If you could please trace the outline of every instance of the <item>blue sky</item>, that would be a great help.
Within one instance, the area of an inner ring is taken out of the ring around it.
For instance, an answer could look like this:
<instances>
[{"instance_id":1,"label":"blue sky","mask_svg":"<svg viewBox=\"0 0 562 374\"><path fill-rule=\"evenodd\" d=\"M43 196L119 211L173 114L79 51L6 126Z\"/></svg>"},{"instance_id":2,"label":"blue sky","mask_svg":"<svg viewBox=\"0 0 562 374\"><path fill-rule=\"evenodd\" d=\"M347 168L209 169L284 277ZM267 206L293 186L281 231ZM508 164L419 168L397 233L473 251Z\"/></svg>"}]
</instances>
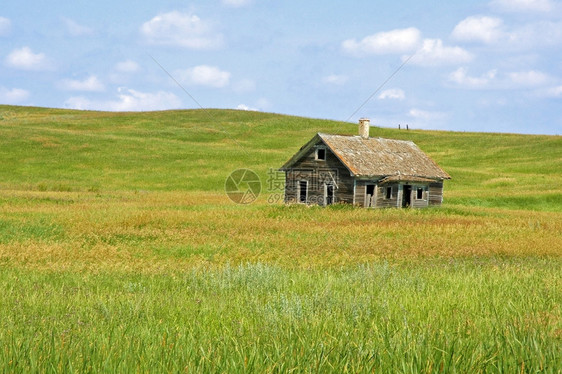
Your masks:
<instances>
[{"instance_id":1,"label":"blue sky","mask_svg":"<svg viewBox=\"0 0 562 374\"><path fill-rule=\"evenodd\" d=\"M24 2L9 1L0 8L0 103L97 110L128 111L192 108L199 107L158 65L162 66L204 107L256 110L318 118L355 121L360 117L369 117L373 125L389 127L408 124L412 128L464 131L514 132L538 134L562 134L562 2L551 0L506 0L427 2L414 1L384 2L353 0L342 2L307 2L290 0L134 1L95 1L49 2L42 0L28 0ZM407 60L406 64L378 91L374 91Z\"/></svg>"}]
</instances>

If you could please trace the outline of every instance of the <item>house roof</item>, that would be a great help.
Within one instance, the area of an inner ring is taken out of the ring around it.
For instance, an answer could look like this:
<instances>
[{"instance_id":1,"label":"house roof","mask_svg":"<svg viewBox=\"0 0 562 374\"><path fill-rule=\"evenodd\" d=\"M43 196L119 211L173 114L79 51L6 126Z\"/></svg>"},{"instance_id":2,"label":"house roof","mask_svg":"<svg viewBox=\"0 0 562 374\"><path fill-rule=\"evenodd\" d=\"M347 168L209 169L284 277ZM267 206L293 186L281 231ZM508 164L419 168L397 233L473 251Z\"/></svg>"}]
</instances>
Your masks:
<instances>
[{"instance_id":1,"label":"house roof","mask_svg":"<svg viewBox=\"0 0 562 374\"><path fill-rule=\"evenodd\" d=\"M392 175L394 176L390 176L386 177L379 181L379 184L383 184L397 182L403 181L406 182L433 182L436 180L427 178L413 176L403 175Z\"/></svg>"},{"instance_id":2,"label":"house roof","mask_svg":"<svg viewBox=\"0 0 562 374\"><path fill-rule=\"evenodd\" d=\"M358 136L347 136L318 133L293 156L280 170L287 170L319 142L323 142L346 167L354 177L366 177L395 176L403 180L413 181L412 178L442 179L450 179L449 175L444 171L428 156L411 141L376 138L369 138L365 139Z\"/></svg>"}]
</instances>

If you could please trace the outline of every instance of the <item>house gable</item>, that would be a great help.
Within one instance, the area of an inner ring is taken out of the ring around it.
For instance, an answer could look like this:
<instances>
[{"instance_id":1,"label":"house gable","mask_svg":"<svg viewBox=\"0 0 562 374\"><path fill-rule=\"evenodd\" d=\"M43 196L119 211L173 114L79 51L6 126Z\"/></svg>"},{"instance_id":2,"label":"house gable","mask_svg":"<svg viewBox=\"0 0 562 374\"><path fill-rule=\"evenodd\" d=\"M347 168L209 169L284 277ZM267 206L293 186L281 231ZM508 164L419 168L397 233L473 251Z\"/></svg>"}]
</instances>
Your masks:
<instances>
[{"instance_id":1,"label":"house gable","mask_svg":"<svg viewBox=\"0 0 562 374\"><path fill-rule=\"evenodd\" d=\"M354 180L349 171L346 167L320 137L316 136L311 141L301 148L297 154L288 161L281 169L286 172L286 183L285 200L288 202L301 202L302 196L300 194L304 185L300 182L306 182L306 187L307 203L324 205L327 193L326 188L333 188L333 192L335 196L334 202L342 202L353 203L354 189Z\"/></svg>"},{"instance_id":2,"label":"house gable","mask_svg":"<svg viewBox=\"0 0 562 374\"><path fill-rule=\"evenodd\" d=\"M349 174L354 175L339 157L337 153L327 144L321 136L322 134L318 133L308 142L279 169L282 171L286 171L293 168L299 168L305 163L307 167L315 166L320 167L329 164L333 166L339 162L338 168L342 167L347 169ZM326 149L326 160L318 160L316 151L320 148ZM315 161L316 163L310 164L311 161ZM323 163L322 161L327 161Z\"/></svg>"}]
</instances>

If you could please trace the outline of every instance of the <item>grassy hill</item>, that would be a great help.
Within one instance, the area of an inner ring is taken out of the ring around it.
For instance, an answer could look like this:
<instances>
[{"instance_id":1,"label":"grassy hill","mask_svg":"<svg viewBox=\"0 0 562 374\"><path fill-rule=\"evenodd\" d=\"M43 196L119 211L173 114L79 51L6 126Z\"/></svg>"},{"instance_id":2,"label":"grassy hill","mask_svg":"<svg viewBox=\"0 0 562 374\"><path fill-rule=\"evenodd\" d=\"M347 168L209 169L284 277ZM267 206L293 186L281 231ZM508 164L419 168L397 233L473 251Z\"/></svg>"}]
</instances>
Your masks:
<instances>
[{"instance_id":1,"label":"grassy hill","mask_svg":"<svg viewBox=\"0 0 562 374\"><path fill-rule=\"evenodd\" d=\"M117 113L87 112L53 109L0 106L0 187L7 189L78 191L148 190L153 191L201 191L222 192L226 175L238 168L249 168L259 173L265 182L269 168L277 169L317 132L355 134L358 128L355 124L302 118L265 113L225 110L195 110L142 113ZM562 137L507 134L462 133L375 128L371 130L371 136L413 140L454 178L446 184L445 203L466 205L501 206L524 209L562 210Z\"/></svg>"},{"instance_id":2,"label":"grassy hill","mask_svg":"<svg viewBox=\"0 0 562 374\"><path fill-rule=\"evenodd\" d=\"M371 136L413 140L454 178L445 183L444 206L425 210L397 209L373 210L334 205L328 208L284 205L272 200L266 184L258 202L248 205L233 204L224 193L225 178L236 168L250 168L260 175L262 182L317 132L356 134L356 124L261 113L226 110L192 110L137 113L111 113L0 106L0 371L11 372L392 372L558 372L562 364L562 138L557 136L467 133L371 128Z\"/></svg>"}]
</instances>

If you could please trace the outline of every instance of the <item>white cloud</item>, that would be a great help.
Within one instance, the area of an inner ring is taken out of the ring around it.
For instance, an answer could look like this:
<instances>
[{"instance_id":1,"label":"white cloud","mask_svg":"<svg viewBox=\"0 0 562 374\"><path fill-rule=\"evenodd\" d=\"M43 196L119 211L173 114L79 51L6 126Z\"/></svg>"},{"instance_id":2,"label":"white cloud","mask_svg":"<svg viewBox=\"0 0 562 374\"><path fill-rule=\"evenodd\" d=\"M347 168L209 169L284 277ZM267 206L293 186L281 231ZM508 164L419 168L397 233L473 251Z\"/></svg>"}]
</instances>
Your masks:
<instances>
[{"instance_id":1,"label":"white cloud","mask_svg":"<svg viewBox=\"0 0 562 374\"><path fill-rule=\"evenodd\" d=\"M496 42L504 36L502 29L503 21L500 19L495 17L481 16L472 16L464 19L456 25L452 33L452 37L457 40L466 41L480 41L488 44Z\"/></svg>"},{"instance_id":2,"label":"white cloud","mask_svg":"<svg viewBox=\"0 0 562 374\"><path fill-rule=\"evenodd\" d=\"M404 100L405 98L405 94L403 90L401 89L388 89L381 92L381 94L377 97L382 100L385 99Z\"/></svg>"},{"instance_id":3,"label":"white cloud","mask_svg":"<svg viewBox=\"0 0 562 374\"><path fill-rule=\"evenodd\" d=\"M448 80L456 84L465 88L484 88L488 86L495 78L498 70L491 70L479 77L472 77L467 74L467 69L462 67L449 74Z\"/></svg>"},{"instance_id":4,"label":"white cloud","mask_svg":"<svg viewBox=\"0 0 562 374\"><path fill-rule=\"evenodd\" d=\"M509 40L508 38L509 45L519 49L523 49L527 48L534 49L538 46L547 46L558 45L562 43L562 22L555 22L543 21L524 25L515 29L509 34Z\"/></svg>"},{"instance_id":5,"label":"white cloud","mask_svg":"<svg viewBox=\"0 0 562 374\"><path fill-rule=\"evenodd\" d=\"M118 88L118 99L110 101L99 101L93 100L83 97L72 97L65 101L66 108L85 110L129 111L146 111L172 109L178 109L181 105L181 101L177 96L172 93L161 91L154 93L146 93L130 89Z\"/></svg>"},{"instance_id":6,"label":"white cloud","mask_svg":"<svg viewBox=\"0 0 562 374\"><path fill-rule=\"evenodd\" d=\"M6 65L17 69L26 70L47 70L51 67L45 54L41 53L35 53L28 47L21 47L23 48L13 50L7 57L5 61Z\"/></svg>"},{"instance_id":7,"label":"white cloud","mask_svg":"<svg viewBox=\"0 0 562 374\"><path fill-rule=\"evenodd\" d=\"M133 73L137 72L141 69L140 68L139 64L134 61L130 60L125 60L127 61L122 61L117 63L115 66L115 70L116 70L123 73Z\"/></svg>"},{"instance_id":8,"label":"white cloud","mask_svg":"<svg viewBox=\"0 0 562 374\"><path fill-rule=\"evenodd\" d=\"M459 41L478 42L496 46L499 48L520 49L534 49L539 46L547 46L562 44L562 22L541 21L524 24L519 24L514 27L508 28L504 26L503 22L500 18L484 16L470 16L458 23L451 34L452 38Z\"/></svg>"},{"instance_id":9,"label":"white cloud","mask_svg":"<svg viewBox=\"0 0 562 374\"><path fill-rule=\"evenodd\" d=\"M562 98L562 85L558 86L552 87L546 89L539 92L539 96L543 97L552 98Z\"/></svg>"},{"instance_id":10,"label":"white cloud","mask_svg":"<svg viewBox=\"0 0 562 374\"><path fill-rule=\"evenodd\" d=\"M361 40L351 39L345 40L342 44L342 48L347 52L355 55L370 54L391 54L404 53L415 50L418 46L420 42L421 34L419 30L413 27L403 29L397 29L386 32L381 32L367 36Z\"/></svg>"},{"instance_id":11,"label":"white cloud","mask_svg":"<svg viewBox=\"0 0 562 374\"><path fill-rule=\"evenodd\" d=\"M230 73L226 71L223 71L216 67L205 65L200 65L184 70L178 71L177 75L181 81L188 84L205 86L219 88L227 86L230 80Z\"/></svg>"},{"instance_id":12,"label":"white cloud","mask_svg":"<svg viewBox=\"0 0 562 374\"><path fill-rule=\"evenodd\" d=\"M103 84L96 76L92 75L87 78L83 80L76 80L66 79L61 81L59 86L64 90L75 91L79 91L98 92L106 90Z\"/></svg>"},{"instance_id":13,"label":"white cloud","mask_svg":"<svg viewBox=\"0 0 562 374\"><path fill-rule=\"evenodd\" d=\"M61 18L65 25L69 34L72 36L84 36L93 35L93 29L89 28L89 27L78 24L77 22L71 19L63 17L61 17Z\"/></svg>"},{"instance_id":14,"label":"white cloud","mask_svg":"<svg viewBox=\"0 0 562 374\"><path fill-rule=\"evenodd\" d=\"M433 111L427 111L415 108L413 108L409 111L408 115L413 118L418 120L425 121L438 121L446 119L448 116L447 114L443 112Z\"/></svg>"},{"instance_id":15,"label":"white cloud","mask_svg":"<svg viewBox=\"0 0 562 374\"><path fill-rule=\"evenodd\" d=\"M196 15L172 11L172 12L161 14L144 23L140 28L140 32L145 38L148 43L157 45L176 46L194 49L214 49L223 46L223 36L214 30L210 23L203 21Z\"/></svg>"},{"instance_id":16,"label":"white cloud","mask_svg":"<svg viewBox=\"0 0 562 374\"><path fill-rule=\"evenodd\" d=\"M237 110L250 111L259 111L259 109L250 107L244 104L239 104L236 108Z\"/></svg>"},{"instance_id":17,"label":"white cloud","mask_svg":"<svg viewBox=\"0 0 562 374\"><path fill-rule=\"evenodd\" d=\"M11 31L11 23L10 19L4 17L0 17L0 36L7 36Z\"/></svg>"},{"instance_id":18,"label":"white cloud","mask_svg":"<svg viewBox=\"0 0 562 374\"><path fill-rule=\"evenodd\" d=\"M222 4L227 6L234 7L241 7L246 6L252 3L252 0L221 0Z\"/></svg>"},{"instance_id":19,"label":"white cloud","mask_svg":"<svg viewBox=\"0 0 562 374\"><path fill-rule=\"evenodd\" d=\"M525 71L510 72L498 74L497 70L491 70L478 77L469 76L466 68L460 68L449 74L448 81L453 83L462 88L475 89L519 89L532 88L546 84L549 80L549 76L542 72L533 70Z\"/></svg>"},{"instance_id":20,"label":"white cloud","mask_svg":"<svg viewBox=\"0 0 562 374\"><path fill-rule=\"evenodd\" d=\"M528 87L541 85L549 81L548 75L538 71L532 70L530 71L525 71L508 73L507 76L510 82L514 84L514 85Z\"/></svg>"},{"instance_id":21,"label":"white cloud","mask_svg":"<svg viewBox=\"0 0 562 374\"><path fill-rule=\"evenodd\" d=\"M9 89L0 86L0 103L5 104L17 104L22 102L28 99L30 94L27 90L17 88Z\"/></svg>"},{"instance_id":22,"label":"white cloud","mask_svg":"<svg viewBox=\"0 0 562 374\"><path fill-rule=\"evenodd\" d=\"M463 63L471 61L473 58L472 54L460 47L456 46L452 47L444 46L441 39L427 39L421 40L421 32L417 29L412 27L405 29L398 29L387 32L382 32L368 36L359 41L352 39L345 40L342 44L342 47L345 51L357 56L364 54L390 54L411 52L417 49L414 57L412 63L424 66L434 66ZM404 61L409 57L405 56L401 59Z\"/></svg>"},{"instance_id":23,"label":"white cloud","mask_svg":"<svg viewBox=\"0 0 562 374\"><path fill-rule=\"evenodd\" d=\"M348 82L348 78L346 75L342 75L332 74L327 76L323 77L322 81L327 84L337 85L341 86Z\"/></svg>"},{"instance_id":24,"label":"white cloud","mask_svg":"<svg viewBox=\"0 0 562 374\"><path fill-rule=\"evenodd\" d=\"M473 58L472 54L460 47L452 47L444 46L442 41L439 39L425 39L421 48L416 53L411 62L411 63L423 66L438 66L465 63L471 61ZM408 57L404 56L402 61L405 61Z\"/></svg>"},{"instance_id":25,"label":"white cloud","mask_svg":"<svg viewBox=\"0 0 562 374\"><path fill-rule=\"evenodd\" d=\"M554 8L553 3L549 0L494 0L489 4L494 8L504 11L509 12L549 12Z\"/></svg>"},{"instance_id":26,"label":"white cloud","mask_svg":"<svg viewBox=\"0 0 562 374\"><path fill-rule=\"evenodd\" d=\"M261 111L266 110L271 107L271 103L267 99L263 98L261 98L256 101L254 105L250 106L251 105L241 104L237 105L235 109L239 110L250 111Z\"/></svg>"}]
</instances>

